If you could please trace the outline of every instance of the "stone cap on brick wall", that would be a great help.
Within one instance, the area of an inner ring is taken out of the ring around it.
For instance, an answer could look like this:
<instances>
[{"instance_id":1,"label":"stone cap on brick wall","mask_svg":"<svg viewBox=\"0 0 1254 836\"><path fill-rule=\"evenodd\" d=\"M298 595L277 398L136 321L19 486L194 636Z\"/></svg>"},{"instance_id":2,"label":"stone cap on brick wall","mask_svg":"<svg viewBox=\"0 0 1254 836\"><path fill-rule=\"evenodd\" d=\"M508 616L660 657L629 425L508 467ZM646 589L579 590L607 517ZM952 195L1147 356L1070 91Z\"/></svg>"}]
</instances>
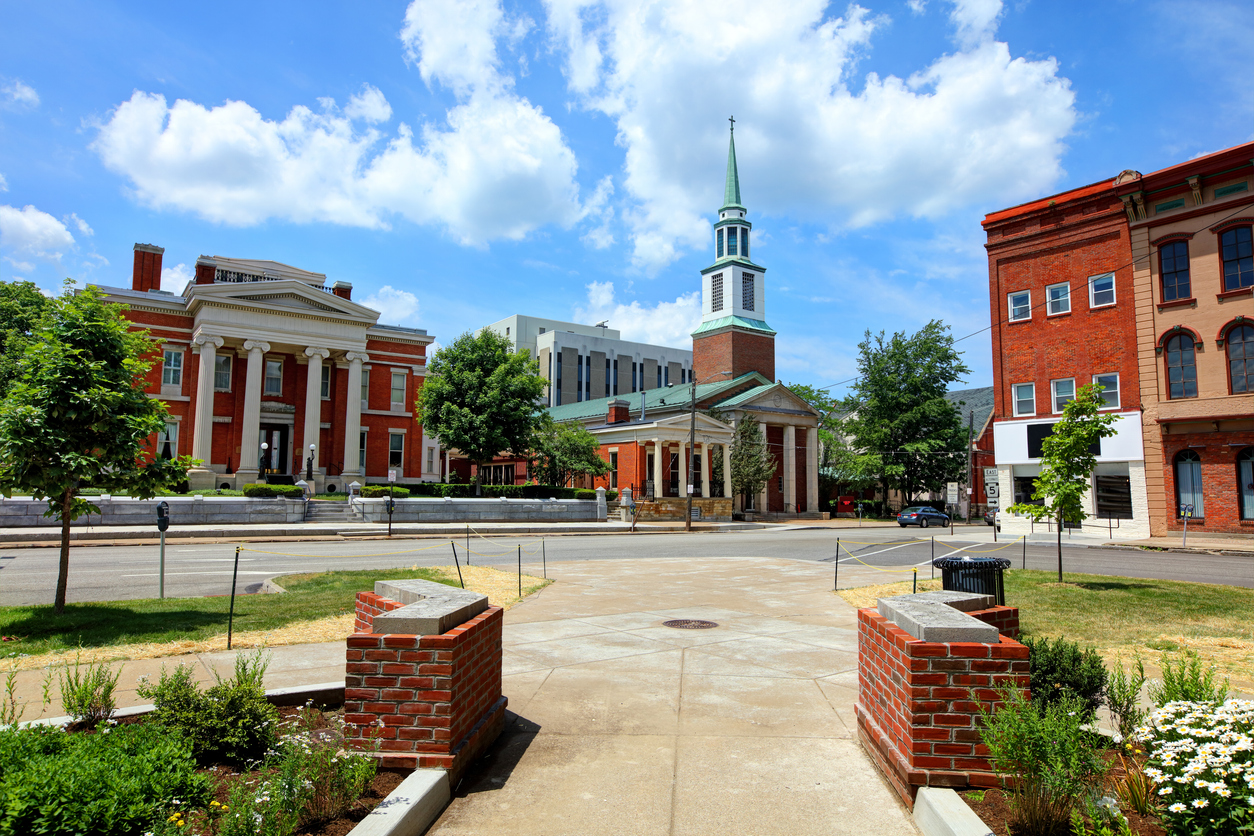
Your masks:
<instances>
[{"instance_id":1,"label":"stone cap on brick wall","mask_svg":"<svg viewBox=\"0 0 1254 836\"><path fill-rule=\"evenodd\" d=\"M968 612L991 608L996 605L995 597L955 591L936 591L878 599L878 613L917 639L929 642L970 642L997 644L1000 640L997 628L970 616Z\"/></svg>"},{"instance_id":2,"label":"stone cap on brick wall","mask_svg":"<svg viewBox=\"0 0 1254 836\"><path fill-rule=\"evenodd\" d=\"M374 617L372 631L377 634L440 635L480 614L489 607L487 595L459 589L435 582L418 579L376 581L375 594L407 605Z\"/></svg>"}]
</instances>

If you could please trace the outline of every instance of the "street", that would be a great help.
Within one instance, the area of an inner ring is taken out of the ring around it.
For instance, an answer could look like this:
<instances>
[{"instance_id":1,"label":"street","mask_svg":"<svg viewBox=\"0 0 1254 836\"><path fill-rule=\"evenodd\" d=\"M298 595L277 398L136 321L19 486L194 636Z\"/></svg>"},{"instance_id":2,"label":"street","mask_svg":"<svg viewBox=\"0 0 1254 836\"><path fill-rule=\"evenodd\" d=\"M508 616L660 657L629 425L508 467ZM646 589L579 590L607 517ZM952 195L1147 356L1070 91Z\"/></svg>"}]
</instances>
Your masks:
<instances>
[{"instance_id":1,"label":"street","mask_svg":"<svg viewBox=\"0 0 1254 836\"><path fill-rule=\"evenodd\" d=\"M543 556L548 562L650 558L706 558L749 556L832 563L837 557L837 538L841 538L841 564L903 569L919 565L921 578L929 576L931 555L989 553L1010 559L1014 565L1046 570L1057 568L1054 543L989 542L988 532L978 528L936 534L893 528L762 530L726 533L557 536L543 540ZM375 539L311 542L248 543L241 549L236 589L241 593L255 591L266 578L301 572L452 564L452 549L447 539ZM1064 544L1064 571L1178 580L1254 587L1254 558L1079 546ZM158 546L84 546L71 549L68 598L72 602L156 598L158 587ZM166 596L187 597L230 594L235 547L227 544L166 544ZM52 603L59 553L56 548L0 549L0 605ZM509 568L517 566L517 546L522 545L524 567L540 568L541 548L539 539L503 535L491 538L471 537L471 563ZM465 560L465 539L456 538L459 559ZM908 578L907 572L886 576L886 580Z\"/></svg>"}]
</instances>

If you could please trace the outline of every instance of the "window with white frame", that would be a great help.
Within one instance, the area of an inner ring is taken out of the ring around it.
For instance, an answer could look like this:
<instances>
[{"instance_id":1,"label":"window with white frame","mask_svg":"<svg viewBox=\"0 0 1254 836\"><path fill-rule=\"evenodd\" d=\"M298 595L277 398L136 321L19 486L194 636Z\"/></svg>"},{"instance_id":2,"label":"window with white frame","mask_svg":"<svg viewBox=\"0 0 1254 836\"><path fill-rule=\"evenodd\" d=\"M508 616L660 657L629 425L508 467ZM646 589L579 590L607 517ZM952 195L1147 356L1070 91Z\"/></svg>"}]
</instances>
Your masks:
<instances>
[{"instance_id":1,"label":"window with white frame","mask_svg":"<svg viewBox=\"0 0 1254 836\"><path fill-rule=\"evenodd\" d=\"M369 389L370 369L363 369L361 377L361 387L360 396L362 409L369 409Z\"/></svg>"},{"instance_id":2,"label":"window with white frame","mask_svg":"<svg viewBox=\"0 0 1254 836\"><path fill-rule=\"evenodd\" d=\"M389 454L388 467L391 469L402 469L404 458L404 447L405 435L401 433L389 433Z\"/></svg>"},{"instance_id":3,"label":"window with white frame","mask_svg":"<svg viewBox=\"0 0 1254 836\"><path fill-rule=\"evenodd\" d=\"M178 422L166 422L163 432L158 433L156 449L156 453L159 458L172 459L178 457Z\"/></svg>"},{"instance_id":4,"label":"window with white frame","mask_svg":"<svg viewBox=\"0 0 1254 836\"><path fill-rule=\"evenodd\" d=\"M1047 299L1047 314L1052 316L1071 312L1069 283L1062 283L1046 287Z\"/></svg>"},{"instance_id":5,"label":"window with white frame","mask_svg":"<svg viewBox=\"0 0 1254 836\"><path fill-rule=\"evenodd\" d=\"M1023 291L1009 294L1008 295L1008 308L1010 312L1010 321L1022 321L1031 319L1031 300L1029 291Z\"/></svg>"},{"instance_id":6,"label":"window with white frame","mask_svg":"<svg viewBox=\"0 0 1254 836\"><path fill-rule=\"evenodd\" d=\"M359 466L363 474L366 470L367 436L367 431L363 429L360 433L359 444Z\"/></svg>"},{"instance_id":7,"label":"window with white frame","mask_svg":"<svg viewBox=\"0 0 1254 836\"><path fill-rule=\"evenodd\" d=\"M265 364L264 387L264 394L268 395L281 396L282 392L282 383L283 361L278 359L266 359Z\"/></svg>"},{"instance_id":8,"label":"window with white frame","mask_svg":"<svg viewBox=\"0 0 1254 836\"><path fill-rule=\"evenodd\" d=\"M183 354L182 350L165 349L163 357L162 386L181 386L182 380Z\"/></svg>"},{"instance_id":9,"label":"window with white frame","mask_svg":"<svg viewBox=\"0 0 1254 836\"><path fill-rule=\"evenodd\" d=\"M1015 416L1028 416L1035 415L1035 383L1016 384L1012 387L1014 403L1013 408Z\"/></svg>"},{"instance_id":10,"label":"window with white frame","mask_svg":"<svg viewBox=\"0 0 1254 836\"><path fill-rule=\"evenodd\" d=\"M1074 379L1063 379L1051 381L1053 408L1053 413L1062 413L1066 404L1074 400L1075 394L1075 384Z\"/></svg>"},{"instance_id":11,"label":"window with white frame","mask_svg":"<svg viewBox=\"0 0 1254 836\"><path fill-rule=\"evenodd\" d=\"M232 359L230 355L218 354L215 357L215 372L214 387L216 391L230 391L231 385L231 381Z\"/></svg>"},{"instance_id":12,"label":"window with white frame","mask_svg":"<svg viewBox=\"0 0 1254 836\"><path fill-rule=\"evenodd\" d=\"M1093 384L1102 387L1101 396L1103 403L1102 409L1115 409L1120 408L1119 373L1108 373L1106 374L1098 374L1093 376Z\"/></svg>"},{"instance_id":13,"label":"window with white frame","mask_svg":"<svg viewBox=\"0 0 1254 836\"><path fill-rule=\"evenodd\" d=\"M405 406L406 378L405 373L393 371L391 375L391 387L390 402L392 410L403 410Z\"/></svg>"},{"instance_id":14,"label":"window with white frame","mask_svg":"<svg viewBox=\"0 0 1254 836\"><path fill-rule=\"evenodd\" d=\"M434 456L435 452L435 448L431 447L427 447L426 468L426 472L431 473L435 472Z\"/></svg>"},{"instance_id":15,"label":"window with white frame","mask_svg":"<svg viewBox=\"0 0 1254 836\"><path fill-rule=\"evenodd\" d=\"M330 400L331 368L329 364L325 363L321 367L320 396L322 400Z\"/></svg>"},{"instance_id":16,"label":"window with white frame","mask_svg":"<svg viewBox=\"0 0 1254 836\"><path fill-rule=\"evenodd\" d=\"M1115 278L1113 272L1091 277L1089 281L1090 299L1090 307L1094 308L1112 305L1116 302L1115 285Z\"/></svg>"}]
</instances>

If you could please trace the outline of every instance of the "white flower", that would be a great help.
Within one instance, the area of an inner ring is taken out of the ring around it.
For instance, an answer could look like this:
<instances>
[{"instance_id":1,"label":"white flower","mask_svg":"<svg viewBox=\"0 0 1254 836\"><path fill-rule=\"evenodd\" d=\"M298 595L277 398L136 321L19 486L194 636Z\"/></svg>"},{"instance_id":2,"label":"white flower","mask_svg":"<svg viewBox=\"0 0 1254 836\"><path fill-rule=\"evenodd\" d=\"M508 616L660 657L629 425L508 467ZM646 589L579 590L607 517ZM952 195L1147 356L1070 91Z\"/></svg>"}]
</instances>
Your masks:
<instances>
[{"instance_id":1,"label":"white flower","mask_svg":"<svg viewBox=\"0 0 1254 836\"><path fill-rule=\"evenodd\" d=\"M1170 786L1166 786L1158 791L1158 795L1163 796L1169 795L1173 792L1173 788Z\"/></svg>"},{"instance_id":2,"label":"white flower","mask_svg":"<svg viewBox=\"0 0 1254 836\"><path fill-rule=\"evenodd\" d=\"M1186 810L1185 804L1177 802L1172 804L1168 808L1169 812L1178 813L1182 812Z\"/></svg>"},{"instance_id":3,"label":"white flower","mask_svg":"<svg viewBox=\"0 0 1254 836\"><path fill-rule=\"evenodd\" d=\"M1204 799L1196 799L1192 802L1192 806L1197 809L1201 809L1208 806L1208 802Z\"/></svg>"}]
</instances>

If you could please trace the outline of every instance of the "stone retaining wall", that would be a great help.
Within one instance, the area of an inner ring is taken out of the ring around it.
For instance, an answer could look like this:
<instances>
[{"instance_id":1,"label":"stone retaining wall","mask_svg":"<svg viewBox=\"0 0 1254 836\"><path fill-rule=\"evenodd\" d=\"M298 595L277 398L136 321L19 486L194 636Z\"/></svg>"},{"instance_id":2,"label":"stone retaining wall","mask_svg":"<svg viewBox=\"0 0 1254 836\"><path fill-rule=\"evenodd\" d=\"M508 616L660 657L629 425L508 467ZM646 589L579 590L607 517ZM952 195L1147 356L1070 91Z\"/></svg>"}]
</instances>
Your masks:
<instances>
[{"instance_id":1,"label":"stone retaining wall","mask_svg":"<svg viewBox=\"0 0 1254 836\"><path fill-rule=\"evenodd\" d=\"M603 521L606 517L598 512L598 503L594 500L501 499L497 498L472 499L408 498L397 501L393 518L393 523L436 522L587 522ZM355 499L353 505L359 521L385 524L388 519L384 499Z\"/></svg>"},{"instance_id":2,"label":"stone retaining wall","mask_svg":"<svg viewBox=\"0 0 1254 836\"><path fill-rule=\"evenodd\" d=\"M253 524L285 524L302 522L304 518L304 501L279 498L212 497L176 496L143 500L126 497L109 498L87 497L101 509L101 514L83 515L72 523L72 527L123 525L156 525L156 506L163 501L169 503L172 525ZM48 507L47 501L22 498L0 499L0 527L60 527L60 522L56 518L42 516Z\"/></svg>"},{"instance_id":3,"label":"stone retaining wall","mask_svg":"<svg viewBox=\"0 0 1254 836\"><path fill-rule=\"evenodd\" d=\"M652 500L641 500L638 504L637 521L683 521L687 511L687 498L660 498ZM693 498L693 507L702 509L700 519L704 521L730 521L732 517L732 500L728 498Z\"/></svg>"}]
</instances>

